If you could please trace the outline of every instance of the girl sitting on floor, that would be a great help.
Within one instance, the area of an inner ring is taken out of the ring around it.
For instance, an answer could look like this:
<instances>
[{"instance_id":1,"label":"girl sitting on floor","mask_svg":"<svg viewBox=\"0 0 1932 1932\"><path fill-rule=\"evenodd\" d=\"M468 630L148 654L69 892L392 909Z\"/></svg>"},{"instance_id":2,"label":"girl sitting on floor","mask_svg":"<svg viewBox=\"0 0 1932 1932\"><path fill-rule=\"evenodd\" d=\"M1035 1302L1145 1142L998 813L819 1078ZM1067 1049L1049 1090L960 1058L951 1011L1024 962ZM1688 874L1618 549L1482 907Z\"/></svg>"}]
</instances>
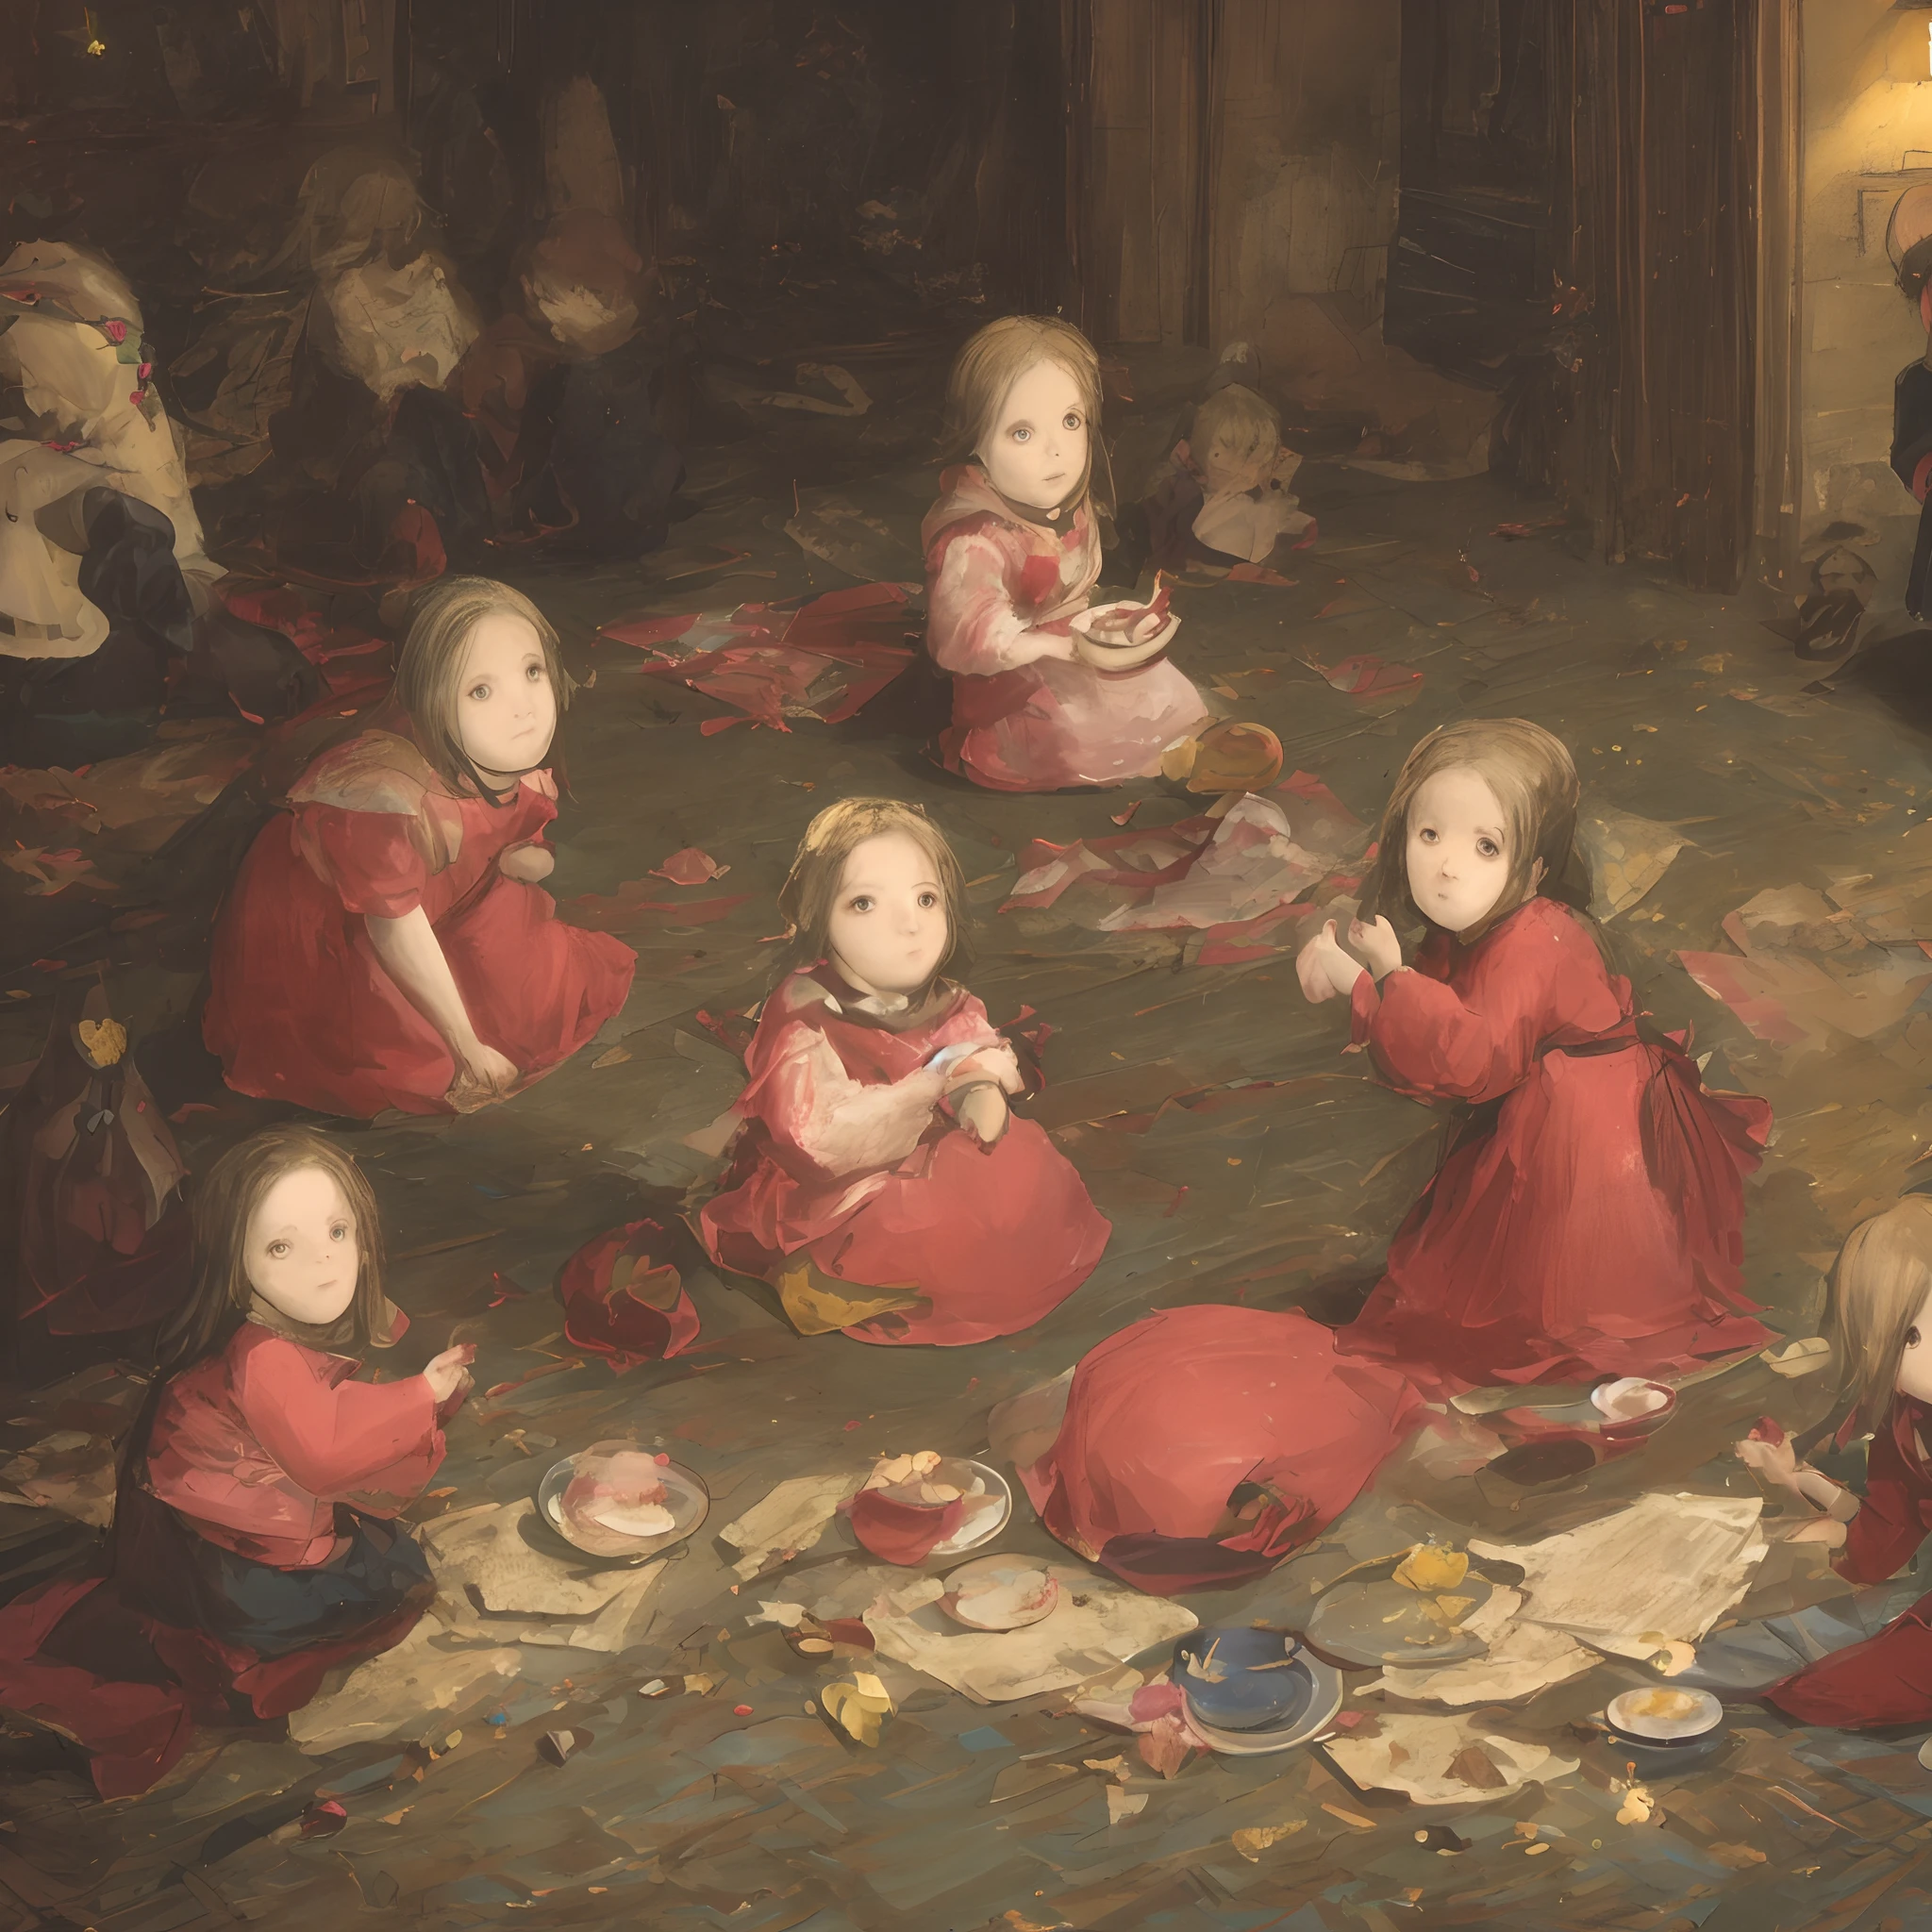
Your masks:
<instances>
[{"instance_id":1,"label":"girl sitting on floor","mask_svg":"<svg viewBox=\"0 0 1932 1932\"><path fill-rule=\"evenodd\" d=\"M940 741L944 764L978 785L1014 792L1115 784L1158 773L1162 751L1207 722L1209 710L1190 680L1164 656L1123 672L1097 669L1076 656L1068 620L1086 608L1102 564L1091 481L1102 402L1098 357L1080 331L1055 318L1013 316L988 325L969 341L953 365L944 431L957 465L941 475L941 495L923 525L932 656L954 678L953 724Z\"/></svg>"},{"instance_id":2,"label":"girl sitting on floor","mask_svg":"<svg viewBox=\"0 0 1932 1932\"><path fill-rule=\"evenodd\" d=\"M969 1343L1026 1329L1076 1290L1099 1258L1109 1233L1074 1170L1036 1123L1012 1116L1008 1100L1024 1088L1015 1055L974 995L941 974L960 950L965 904L959 865L941 832L916 806L859 797L832 806L812 820L780 894L791 970L767 1002L748 1053L748 1082L736 1107L732 1166L699 1219L704 1244L720 1266L771 1282L801 1333L843 1332L874 1343Z\"/></svg>"},{"instance_id":3,"label":"girl sitting on floor","mask_svg":"<svg viewBox=\"0 0 1932 1932\"><path fill-rule=\"evenodd\" d=\"M1777 1618L1735 1625L1701 1645L1690 1671L1673 1680L1735 1695L1762 1696L1800 1723L1854 1728L1932 1723L1932 1596L1915 1563L1932 1517L1932 1197L1910 1195L1855 1227L1840 1254L1832 1279L1830 1325L1840 1396L1820 1436L1843 1413L1842 1441L1856 1429L1872 1429L1863 1497L1811 1467L1774 1425L1735 1444L1737 1453L1802 1522L1790 1540L1822 1541L1834 1550L1833 1568L1859 1588L1856 1593Z\"/></svg>"},{"instance_id":4,"label":"girl sitting on floor","mask_svg":"<svg viewBox=\"0 0 1932 1932\"><path fill-rule=\"evenodd\" d=\"M182 1752L196 1720L275 1719L307 1704L328 1670L391 1649L408 1634L436 1592L425 1556L397 1518L425 1489L444 1457L443 1428L470 1388L468 1346L442 1351L418 1374L376 1385L353 1379L361 1349L391 1344L408 1324L381 1291L381 1235L373 1193L353 1160L319 1133L283 1126L258 1134L216 1160L195 1197L196 1285L162 1347L159 1368L124 1455L105 1574L45 1585L0 1611L0 1704L55 1724L94 1753L94 1779L105 1796L146 1789Z\"/></svg>"},{"instance_id":5,"label":"girl sitting on floor","mask_svg":"<svg viewBox=\"0 0 1932 1932\"><path fill-rule=\"evenodd\" d=\"M1435 1393L1478 1385L1661 1374L1768 1340L1741 1289L1742 1175L1757 1164L1771 1121L1761 1099L1707 1092L1681 1041L1641 1034L1628 981L1608 972L1598 947L1573 841L1580 791L1570 752L1545 729L1521 720L1477 720L1438 728L1410 753L1396 782L1350 942L1367 966L1341 947L1332 922L1301 951L1297 971L1309 1000L1348 999L1353 1041L1397 1091L1465 1108L1438 1174L1391 1242L1382 1281L1339 1341L1343 1351L1392 1363ZM1429 928L1409 966L1390 913Z\"/></svg>"},{"instance_id":6,"label":"girl sitting on floor","mask_svg":"<svg viewBox=\"0 0 1932 1932\"><path fill-rule=\"evenodd\" d=\"M318 757L291 790L288 813L266 825L248 853L216 925L204 1036L236 1091L365 1120L391 1107L409 1113L467 1112L505 1098L575 1052L625 1004L635 957L620 941L557 922L553 900L539 886L556 861L541 834L557 813L557 788L546 766L569 690L553 628L521 592L483 578L449 578L425 596L402 648L392 706L355 737Z\"/></svg>"}]
</instances>

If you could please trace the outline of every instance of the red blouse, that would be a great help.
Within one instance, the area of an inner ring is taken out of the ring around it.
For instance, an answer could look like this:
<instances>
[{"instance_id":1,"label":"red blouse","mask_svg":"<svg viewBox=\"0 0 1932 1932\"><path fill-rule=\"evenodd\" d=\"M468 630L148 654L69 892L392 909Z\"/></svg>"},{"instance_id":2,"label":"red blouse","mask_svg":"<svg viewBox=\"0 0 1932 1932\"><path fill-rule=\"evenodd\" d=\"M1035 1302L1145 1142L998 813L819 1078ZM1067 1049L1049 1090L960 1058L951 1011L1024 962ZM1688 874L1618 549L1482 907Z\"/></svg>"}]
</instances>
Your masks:
<instances>
[{"instance_id":1,"label":"red blouse","mask_svg":"<svg viewBox=\"0 0 1932 1932\"><path fill-rule=\"evenodd\" d=\"M383 1385L350 1380L358 1363L301 1345L246 1320L225 1349L175 1376L159 1400L147 1452L145 1488L178 1512L198 1533L243 1557L289 1570L325 1562L338 1547L333 1507L342 1502L366 1514L392 1519L421 1493L444 1457L442 1424L462 1402L460 1391L440 1408L421 1375Z\"/></svg>"}]
</instances>

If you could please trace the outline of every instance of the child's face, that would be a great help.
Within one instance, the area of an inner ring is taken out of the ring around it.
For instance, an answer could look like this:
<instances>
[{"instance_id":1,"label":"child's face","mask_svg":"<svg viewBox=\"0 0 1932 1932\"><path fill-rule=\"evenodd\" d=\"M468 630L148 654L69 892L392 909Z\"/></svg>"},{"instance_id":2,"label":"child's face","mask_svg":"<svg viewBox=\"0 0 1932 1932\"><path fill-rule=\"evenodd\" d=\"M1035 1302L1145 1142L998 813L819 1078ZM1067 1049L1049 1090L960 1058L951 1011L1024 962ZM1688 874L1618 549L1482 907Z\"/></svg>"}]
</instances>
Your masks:
<instances>
[{"instance_id":1,"label":"child's face","mask_svg":"<svg viewBox=\"0 0 1932 1932\"><path fill-rule=\"evenodd\" d=\"M927 985L937 971L951 938L944 896L932 861L915 840L896 830L875 836L858 844L846 859L828 925L828 946L832 961L845 978L862 992L908 995Z\"/></svg>"},{"instance_id":2,"label":"child's face","mask_svg":"<svg viewBox=\"0 0 1932 1932\"><path fill-rule=\"evenodd\" d=\"M461 663L457 698L458 735L464 753L486 776L505 776L540 766L549 752L557 723L557 703L540 639L528 621L510 613L493 613L479 622L470 636Z\"/></svg>"},{"instance_id":3,"label":"child's face","mask_svg":"<svg viewBox=\"0 0 1932 1932\"><path fill-rule=\"evenodd\" d=\"M1406 859L1409 891L1417 907L1430 922L1457 934L1475 926L1493 910L1510 880L1512 858L1506 817L1491 787L1474 769L1459 765L1432 775L1418 791L1408 811Z\"/></svg>"},{"instance_id":4,"label":"child's face","mask_svg":"<svg viewBox=\"0 0 1932 1932\"><path fill-rule=\"evenodd\" d=\"M251 1217L245 1237L244 1268L255 1293L291 1321L324 1326L338 1320L351 1305L359 1274L359 1236L354 1217L334 1176L320 1168L299 1168L285 1174L267 1191Z\"/></svg>"},{"instance_id":5,"label":"child's face","mask_svg":"<svg viewBox=\"0 0 1932 1932\"><path fill-rule=\"evenodd\" d=\"M1014 503L1045 509L1058 506L1079 482L1088 465L1090 428L1079 387L1071 374L1056 361L1041 359L1013 383L977 453L994 488Z\"/></svg>"},{"instance_id":6,"label":"child's face","mask_svg":"<svg viewBox=\"0 0 1932 1932\"><path fill-rule=\"evenodd\" d=\"M1928 1293L1919 1310L1913 1326L1908 1330L1895 1382L1896 1391L1918 1401L1932 1403L1932 1291Z\"/></svg>"}]
</instances>

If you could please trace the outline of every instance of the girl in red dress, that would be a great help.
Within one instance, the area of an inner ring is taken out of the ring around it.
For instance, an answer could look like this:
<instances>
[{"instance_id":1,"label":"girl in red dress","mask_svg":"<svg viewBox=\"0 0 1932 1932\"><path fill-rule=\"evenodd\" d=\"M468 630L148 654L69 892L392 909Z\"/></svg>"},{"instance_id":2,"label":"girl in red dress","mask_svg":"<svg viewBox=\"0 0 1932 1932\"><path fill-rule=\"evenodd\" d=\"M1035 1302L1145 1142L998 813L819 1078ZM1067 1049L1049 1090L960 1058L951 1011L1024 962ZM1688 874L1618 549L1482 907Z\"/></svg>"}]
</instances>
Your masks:
<instances>
[{"instance_id":1,"label":"girl in red dress","mask_svg":"<svg viewBox=\"0 0 1932 1932\"><path fill-rule=\"evenodd\" d=\"M1466 1111L1437 1175L1391 1244L1383 1279L1339 1343L1347 1352L1391 1362L1437 1393L1480 1385L1661 1374L1768 1340L1741 1290L1742 1175L1756 1166L1771 1120L1762 1100L1707 1092L1681 1041L1641 1036L1627 980L1607 970L1575 882L1582 874L1572 848L1579 786L1568 750L1546 730L1520 720L1483 720L1441 727L1413 750L1400 773L1350 942L1367 965L1341 949L1332 922L1301 952L1298 975L1309 1000L1349 999L1353 1037L1390 1085L1416 1098L1463 1103ZM1429 932L1408 966L1387 909L1427 922Z\"/></svg>"},{"instance_id":2,"label":"girl in red dress","mask_svg":"<svg viewBox=\"0 0 1932 1932\"><path fill-rule=\"evenodd\" d=\"M965 1344L1030 1327L1076 1289L1097 1262L1110 1232L1074 1169L1037 1124L1011 1116L1008 1099L1024 1088L1016 1057L975 997L941 974L958 951L964 907L960 867L943 838L920 808L885 799L849 799L817 815L808 830L780 895L793 968L767 1002L750 1048L731 1167L698 1224L708 1253L723 1267L770 1281L801 1333L841 1330L865 1342Z\"/></svg>"},{"instance_id":3,"label":"girl in red dress","mask_svg":"<svg viewBox=\"0 0 1932 1932\"><path fill-rule=\"evenodd\" d=\"M351 1158L314 1131L282 1126L255 1136L216 1161L195 1199L197 1270L194 1294L162 1344L159 1369L124 1456L105 1572L32 1591L0 1611L0 1703L54 1723L93 1751L95 1781L105 1796L146 1789L180 1755L196 1719L276 1718L308 1702L327 1670L390 1649L407 1635L436 1592L424 1555L396 1518L425 1488L444 1457L443 1427L469 1390L470 1347L446 1349L415 1376L376 1385L352 1379L364 1346L389 1346L408 1324L381 1291L381 1235L372 1191Z\"/></svg>"},{"instance_id":4,"label":"girl in red dress","mask_svg":"<svg viewBox=\"0 0 1932 1932\"><path fill-rule=\"evenodd\" d=\"M1303 1314L1209 1305L1156 1312L1095 1346L1074 1369L1058 1435L1045 1456L1019 1471L1045 1527L1087 1560L1106 1566L1138 1588L1163 1595L1241 1582L1273 1567L1341 1514L1423 1413L1422 1400L1402 1374L1336 1353L1333 1334Z\"/></svg>"},{"instance_id":5,"label":"girl in red dress","mask_svg":"<svg viewBox=\"0 0 1932 1932\"><path fill-rule=\"evenodd\" d=\"M1825 1542L1840 1574L1863 1587L1855 1594L1788 1616L1733 1627L1703 1645L1686 1680L1715 1690L1763 1697L1801 1723L1855 1728L1932 1723L1932 1595L1908 1569L1932 1524L1932 1199L1913 1194L1852 1230L1833 1275L1831 1328L1841 1398L1816 1435L1827 1435L1841 1411L1840 1441L1861 1428L1872 1429L1863 1498L1803 1461L1780 1429L1762 1425L1735 1451L1804 1522L1791 1540Z\"/></svg>"},{"instance_id":6,"label":"girl in red dress","mask_svg":"<svg viewBox=\"0 0 1932 1932\"><path fill-rule=\"evenodd\" d=\"M354 738L319 757L291 790L288 813L264 827L247 856L216 926L204 1036L235 1090L364 1120L392 1107L408 1112L468 1111L503 1099L572 1055L625 1003L635 956L616 939L560 924L541 881L555 864L541 833L556 814L557 788L544 765L569 690L553 628L519 591L481 578L451 578L434 589L413 621L399 661L393 708Z\"/></svg>"}]
</instances>

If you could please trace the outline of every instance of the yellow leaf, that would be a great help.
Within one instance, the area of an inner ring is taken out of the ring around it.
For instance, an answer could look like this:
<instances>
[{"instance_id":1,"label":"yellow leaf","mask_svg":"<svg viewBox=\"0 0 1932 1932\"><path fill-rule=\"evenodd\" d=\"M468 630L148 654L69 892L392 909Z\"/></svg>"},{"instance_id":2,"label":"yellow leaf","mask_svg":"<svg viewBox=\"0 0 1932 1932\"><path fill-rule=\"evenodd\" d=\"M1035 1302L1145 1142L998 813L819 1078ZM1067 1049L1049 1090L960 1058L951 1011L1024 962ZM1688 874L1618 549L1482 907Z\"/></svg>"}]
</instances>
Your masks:
<instances>
[{"instance_id":1,"label":"yellow leaf","mask_svg":"<svg viewBox=\"0 0 1932 1932\"><path fill-rule=\"evenodd\" d=\"M1425 1543L1413 1547L1392 1574L1392 1581L1425 1594L1453 1590L1462 1582L1469 1570L1469 1558L1466 1553Z\"/></svg>"},{"instance_id":2,"label":"yellow leaf","mask_svg":"<svg viewBox=\"0 0 1932 1932\"><path fill-rule=\"evenodd\" d=\"M127 1037L125 1028L111 1018L97 1022L81 1019L76 1028L83 1049L94 1066L104 1067L117 1063L125 1054Z\"/></svg>"},{"instance_id":3,"label":"yellow leaf","mask_svg":"<svg viewBox=\"0 0 1932 1932\"><path fill-rule=\"evenodd\" d=\"M591 1063L592 1069L599 1069L625 1062L631 1059L633 1056L630 1050L622 1046L614 1046L598 1056Z\"/></svg>"},{"instance_id":4,"label":"yellow leaf","mask_svg":"<svg viewBox=\"0 0 1932 1932\"><path fill-rule=\"evenodd\" d=\"M891 1699L880 1690L874 1695L854 1684L836 1682L821 1690L820 1701L826 1714L858 1742L869 1748L876 1748L884 1717L891 1712ZM869 1674L858 1674L874 1685L879 1681Z\"/></svg>"},{"instance_id":5,"label":"yellow leaf","mask_svg":"<svg viewBox=\"0 0 1932 1932\"><path fill-rule=\"evenodd\" d=\"M1150 1794L1146 1792L1130 1793L1118 1786L1109 1784L1106 1791L1109 1826L1117 1825L1143 1810L1148 1804Z\"/></svg>"},{"instance_id":6,"label":"yellow leaf","mask_svg":"<svg viewBox=\"0 0 1932 1932\"><path fill-rule=\"evenodd\" d=\"M1239 1854L1250 1862L1258 1862L1261 1853L1282 1840L1304 1828L1307 1820L1291 1819L1279 1824L1246 1828L1236 1831L1232 1837L1232 1843Z\"/></svg>"}]
</instances>

